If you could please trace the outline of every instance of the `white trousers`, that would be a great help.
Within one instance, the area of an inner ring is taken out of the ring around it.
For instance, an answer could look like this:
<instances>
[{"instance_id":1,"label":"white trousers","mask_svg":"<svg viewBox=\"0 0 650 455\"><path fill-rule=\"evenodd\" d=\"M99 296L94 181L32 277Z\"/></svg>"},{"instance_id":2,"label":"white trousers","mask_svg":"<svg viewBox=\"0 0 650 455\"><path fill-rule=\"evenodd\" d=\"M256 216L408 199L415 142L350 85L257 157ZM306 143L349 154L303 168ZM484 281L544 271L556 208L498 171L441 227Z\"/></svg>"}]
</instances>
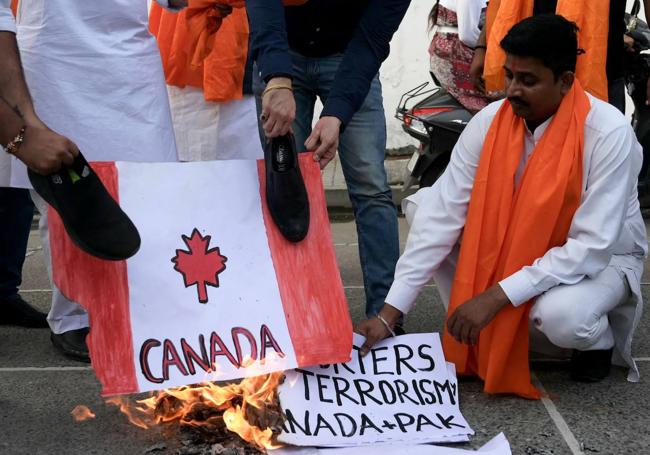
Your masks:
<instances>
[{"instance_id":1,"label":"white trousers","mask_svg":"<svg viewBox=\"0 0 650 455\"><path fill-rule=\"evenodd\" d=\"M575 285L559 285L538 296L533 304L529 314L530 326L530 349L535 352L551 355L565 355L567 350L600 350L614 348L615 342L608 315L612 310L628 301L630 297L630 289L627 278L620 267L611 264L593 278L586 277ZM450 256L433 275L446 309L448 307L450 292L457 261L458 247L456 247Z\"/></svg>"},{"instance_id":2,"label":"white trousers","mask_svg":"<svg viewBox=\"0 0 650 455\"><path fill-rule=\"evenodd\" d=\"M195 161L241 159L262 159L263 153L258 134L258 123L254 96L246 96L242 99L221 103L209 102L205 100L201 89L190 87L181 88L173 86L167 86L179 161Z\"/></svg>"},{"instance_id":3,"label":"white trousers","mask_svg":"<svg viewBox=\"0 0 650 455\"><path fill-rule=\"evenodd\" d=\"M49 231L47 217L47 211L48 205L34 190L30 190L30 194L35 205L40 214L39 231L46 265L53 292L51 307L47 317L52 332L59 334L65 332L82 328L89 326L88 315L86 311L77 303L67 298L58 288L54 283L52 277L52 270L51 253L49 239Z\"/></svg>"}]
</instances>

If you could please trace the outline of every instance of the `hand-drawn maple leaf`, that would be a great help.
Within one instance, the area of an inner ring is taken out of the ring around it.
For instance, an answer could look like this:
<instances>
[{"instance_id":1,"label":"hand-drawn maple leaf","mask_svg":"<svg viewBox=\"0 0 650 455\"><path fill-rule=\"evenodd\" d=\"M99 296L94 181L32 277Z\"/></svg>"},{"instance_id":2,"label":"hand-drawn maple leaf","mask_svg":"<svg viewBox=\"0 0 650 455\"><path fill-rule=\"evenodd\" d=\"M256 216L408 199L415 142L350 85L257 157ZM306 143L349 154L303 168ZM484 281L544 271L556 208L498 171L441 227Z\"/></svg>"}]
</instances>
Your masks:
<instances>
[{"instance_id":1,"label":"hand-drawn maple leaf","mask_svg":"<svg viewBox=\"0 0 650 455\"><path fill-rule=\"evenodd\" d=\"M225 270L226 266L227 257L220 254L220 248L216 248L208 249L211 238L208 234L204 238L195 227L190 238L182 234L182 239L189 249L189 251L177 249L175 257L170 260L175 263L174 269L183 275L185 287L189 287L196 284L199 302L204 303L208 303L207 286L219 287L219 283L218 274Z\"/></svg>"}]
</instances>

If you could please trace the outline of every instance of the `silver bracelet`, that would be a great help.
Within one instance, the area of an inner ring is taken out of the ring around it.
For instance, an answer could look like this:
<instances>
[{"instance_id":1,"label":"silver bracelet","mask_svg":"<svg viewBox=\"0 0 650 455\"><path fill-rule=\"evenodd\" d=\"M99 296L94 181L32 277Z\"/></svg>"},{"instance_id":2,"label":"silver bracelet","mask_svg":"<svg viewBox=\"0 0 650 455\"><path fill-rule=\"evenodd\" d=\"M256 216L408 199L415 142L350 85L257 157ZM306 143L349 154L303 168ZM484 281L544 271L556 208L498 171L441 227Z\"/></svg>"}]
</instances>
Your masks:
<instances>
[{"instance_id":1,"label":"silver bracelet","mask_svg":"<svg viewBox=\"0 0 650 455\"><path fill-rule=\"evenodd\" d=\"M397 336L386 320L379 314L376 315L376 316L382 323L388 331L392 337L396 337Z\"/></svg>"}]
</instances>

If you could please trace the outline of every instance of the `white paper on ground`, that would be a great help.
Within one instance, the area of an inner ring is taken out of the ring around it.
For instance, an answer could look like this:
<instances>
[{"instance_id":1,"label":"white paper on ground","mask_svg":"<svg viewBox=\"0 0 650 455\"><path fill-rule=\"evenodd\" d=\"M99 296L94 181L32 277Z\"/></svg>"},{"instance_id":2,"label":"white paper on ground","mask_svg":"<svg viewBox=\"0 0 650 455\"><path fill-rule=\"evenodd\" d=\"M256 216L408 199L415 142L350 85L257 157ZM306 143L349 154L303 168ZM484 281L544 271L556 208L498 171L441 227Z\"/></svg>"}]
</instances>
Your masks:
<instances>
[{"instance_id":1,"label":"white paper on ground","mask_svg":"<svg viewBox=\"0 0 650 455\"><path fill-rule=\"evenodd\" d=\"M465 441L473 432L459 410L457 381L454 368L445 362L439 335L430 333L406 335L378 342L366 357L361 358L358 347L363 344L363 337L355 335L351 361L346 364L316 366L287 372L287 378L279 390L280 401L287 418L279 442L302 446L341 447L402 441L412 443Z\"/></svg>"},{"instance_id":2,"label":"white paper on ground","mask_svg":"<svg viewBox=\"0 0 650 455\"><path fill-rule=\"evenodd\" d=\"M467 449L451 448L425 444L419 445L390 444L341 448L320 449L313 447L287 447L270 451L271 455L393 455L397 453L405 453L409 455L466 455L470 454L489 455L512 455L511 449L508 441L503 433L500 433L476 451Z\"/></svg>"}]
</instances>

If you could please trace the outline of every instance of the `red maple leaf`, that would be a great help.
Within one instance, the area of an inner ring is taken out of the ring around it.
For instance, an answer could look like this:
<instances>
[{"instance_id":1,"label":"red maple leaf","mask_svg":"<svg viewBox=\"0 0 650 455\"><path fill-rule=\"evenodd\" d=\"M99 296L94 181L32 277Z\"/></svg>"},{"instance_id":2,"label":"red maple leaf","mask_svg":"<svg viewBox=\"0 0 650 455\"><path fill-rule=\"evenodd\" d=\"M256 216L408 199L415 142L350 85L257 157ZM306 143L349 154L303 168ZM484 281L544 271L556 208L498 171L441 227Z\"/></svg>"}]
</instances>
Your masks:
<instances>
[{"instance_id":1,"label":"red maple leaf","mask_svg":"<svg viewBox=\"0 0 650 455\"><path fill-rule=\"evenodd\" d=\"M204 303L208 303L207 285L218 287L219 283L218 274L225 270L226 266L227 257L220 254L220 248L216 248L208 249L211 236L208 235L203 237L195 227L190 238L182 234L182 239L189 249L189 251L177 249L175 257L170 260L175 263L174 269L183 275L185 286L189 287L196 284L199 302Z\"/></svg>"}]
</instances>

